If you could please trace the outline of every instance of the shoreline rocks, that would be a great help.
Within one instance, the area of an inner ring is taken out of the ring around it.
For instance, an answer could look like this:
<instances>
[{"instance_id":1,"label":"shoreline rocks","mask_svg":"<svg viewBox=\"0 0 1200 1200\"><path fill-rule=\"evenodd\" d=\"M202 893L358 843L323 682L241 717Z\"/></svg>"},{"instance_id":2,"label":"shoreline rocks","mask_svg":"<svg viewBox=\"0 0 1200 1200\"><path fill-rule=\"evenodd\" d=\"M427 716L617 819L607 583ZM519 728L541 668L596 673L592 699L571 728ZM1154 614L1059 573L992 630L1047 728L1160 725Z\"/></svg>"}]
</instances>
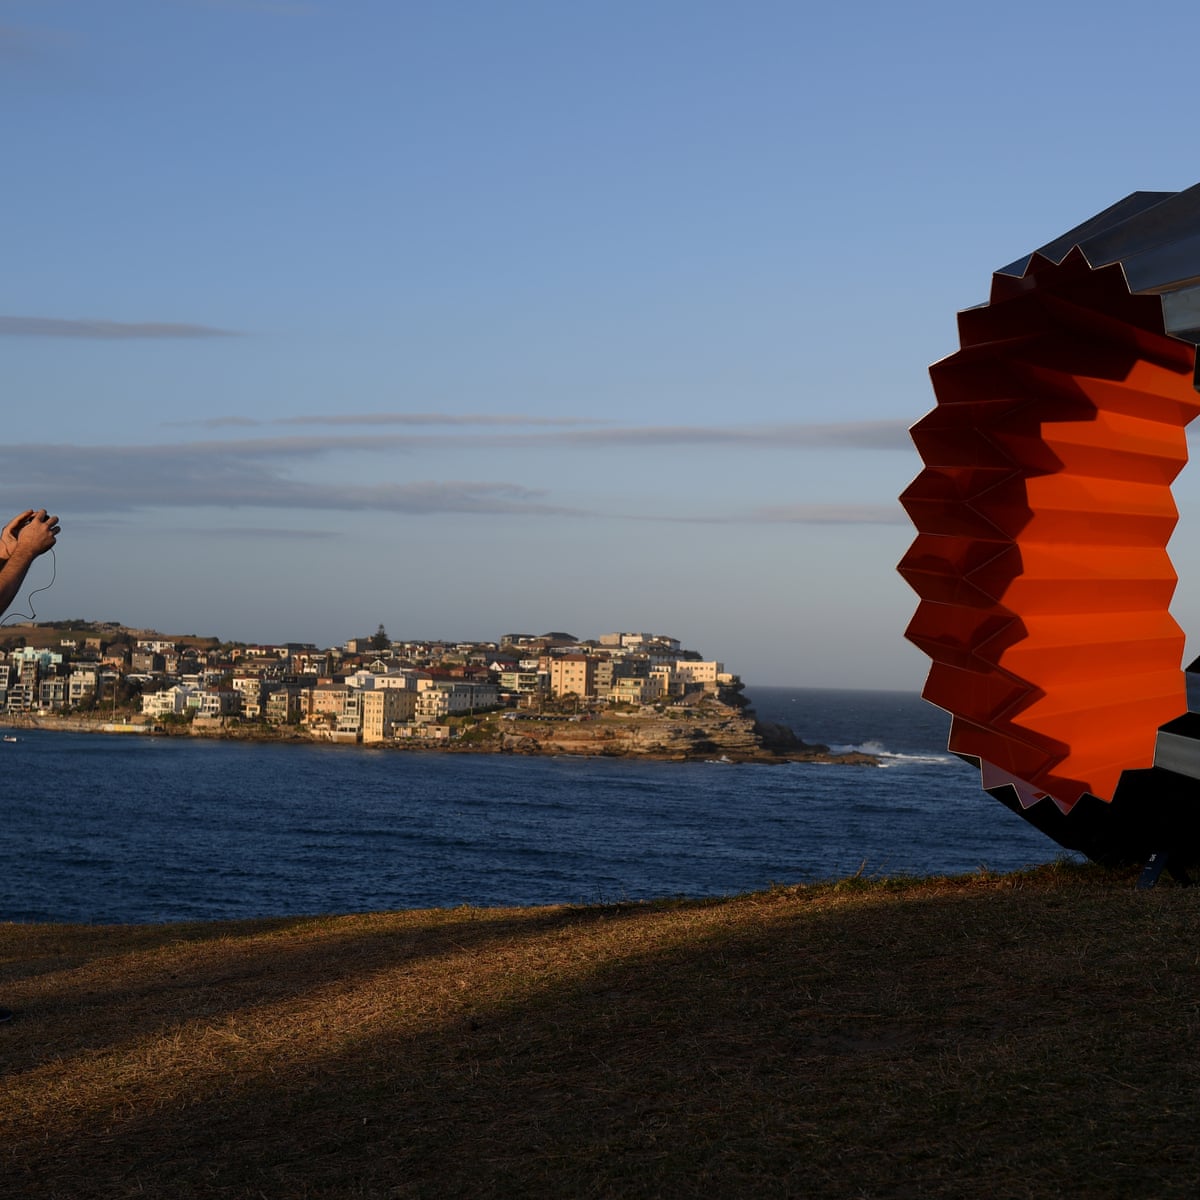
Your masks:
<instances>
[{"instance_id":1,"label":"shoreline rocks","mask_svg":"<svg viewBox=\"0 0 1200 1200\"><path fill-rule=\"evenodd\" d=\"M665 761L706 761L722 763L801 763L878 766L878 758L861 752L833 753L827 746L806 743L787 727L758 722L752 712L712 701L697 705L654 710L607 712L570 717L512 713L481 714L472 724L460 726L460 736L448 739L407 738L367 744L372 748L447 753L486 753L651 759ZM0 718L0 726L14 729L35 728L63 731L149 736L185 736L292 744L325 743L333 739L296 727L206 722L204 726L184 725L176 729L74 717L22 715ZM347 737L344 744L364 745Z\"/></svg>"}]
</instances>

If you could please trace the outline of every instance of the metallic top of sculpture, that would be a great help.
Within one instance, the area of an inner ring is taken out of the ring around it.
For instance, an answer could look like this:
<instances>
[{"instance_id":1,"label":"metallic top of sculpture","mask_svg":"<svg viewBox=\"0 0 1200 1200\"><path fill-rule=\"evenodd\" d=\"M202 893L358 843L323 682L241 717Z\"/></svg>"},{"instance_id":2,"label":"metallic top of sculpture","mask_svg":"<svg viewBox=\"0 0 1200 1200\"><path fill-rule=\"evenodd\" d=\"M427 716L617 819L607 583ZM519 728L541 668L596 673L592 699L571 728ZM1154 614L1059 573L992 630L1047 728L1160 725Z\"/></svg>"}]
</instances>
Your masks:
<instances>
[{"instance_id":1,"label":"metallic top of sculpture","mask_svg":"<svg viewBox=\"0 0 1200 1200\"><path fill-rule=\"evenodd\" d=\"M1200 184L1179 192L1135 192L1057 238L999 270L996 275L1024 278L1036 255L1058 265L1077 247L1092 270L1119 263L1132 294L1161 295L1165 330L1171 336L1200 345Z\"/></svg>"}]
</instances>

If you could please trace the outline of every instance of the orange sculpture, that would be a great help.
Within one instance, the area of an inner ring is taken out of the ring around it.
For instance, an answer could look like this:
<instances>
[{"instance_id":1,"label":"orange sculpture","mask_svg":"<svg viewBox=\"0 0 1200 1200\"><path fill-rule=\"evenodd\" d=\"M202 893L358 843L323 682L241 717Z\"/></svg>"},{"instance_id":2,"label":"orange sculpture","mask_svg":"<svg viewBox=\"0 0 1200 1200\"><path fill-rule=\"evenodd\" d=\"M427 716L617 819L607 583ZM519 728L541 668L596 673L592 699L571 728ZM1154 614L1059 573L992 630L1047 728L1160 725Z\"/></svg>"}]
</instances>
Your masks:
<instances>
[{"instance_id":1,"label":"orange sculpture","mask_svg":"<svg viewBox=\"0 0 1200 1200\"><path fill-rule=\"evenodd\" d=\"M898 569L921 599L906 636L933 659L923 696L952 714L950 749L979 764L984 787L1068 845L1081 845L1102 861L1144 856L1171 833L1152 794L1162 782L1178 808L1180 771L1147 782L1135 773L1155 770L1160 727L1187 711L1182 632L1168 611L1177 579L1166 548L1178 518L1170 487L1187 460L1185 428L1200 410L1193 382L1199 333L1188 326L1200 274L1200 193L1139 193L995 276L988 304L959 313L960 350L930 369L938 405L911 430L925 467L900 498L919 532ZM1125 774L1140 798L1106 826L1103 810L1116 799ZM1063 820L1086 798L1079 836ZM1157 255L1157 278L1146 288L1147 258ZM1186 235L1197 239L1197 251L1178 249ZM1137 806L1157 815L1138 821Z\"/></svg>"}]
</instances>

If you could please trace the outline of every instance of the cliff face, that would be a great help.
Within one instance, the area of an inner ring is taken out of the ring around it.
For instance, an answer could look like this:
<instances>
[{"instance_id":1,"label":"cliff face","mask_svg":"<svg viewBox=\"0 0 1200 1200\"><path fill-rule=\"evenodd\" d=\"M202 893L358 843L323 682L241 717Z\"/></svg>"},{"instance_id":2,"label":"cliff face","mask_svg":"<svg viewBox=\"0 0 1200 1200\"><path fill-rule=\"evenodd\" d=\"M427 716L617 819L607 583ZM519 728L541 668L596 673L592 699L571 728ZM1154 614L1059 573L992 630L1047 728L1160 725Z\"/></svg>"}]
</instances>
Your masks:
<instances>
[{"instance_id":1,"label":"cliff face","mask_svg":"<svg viewBox=\"0 0 1200 1200\"><path fill-rule=\"evenodd\" d=\"M534 754L563 754L648 757L675 760L726 760L736 762L776 762L793 761L838 762L877 765L877 760L864 754L833 755L826 747L805 744L789 730L758 726L753 716L725 705L712 702L696 708L673 708L662 713L611 714L578 720L523 718L501 721L500 749L508 752Z\"/></svg>"}]
</instances>

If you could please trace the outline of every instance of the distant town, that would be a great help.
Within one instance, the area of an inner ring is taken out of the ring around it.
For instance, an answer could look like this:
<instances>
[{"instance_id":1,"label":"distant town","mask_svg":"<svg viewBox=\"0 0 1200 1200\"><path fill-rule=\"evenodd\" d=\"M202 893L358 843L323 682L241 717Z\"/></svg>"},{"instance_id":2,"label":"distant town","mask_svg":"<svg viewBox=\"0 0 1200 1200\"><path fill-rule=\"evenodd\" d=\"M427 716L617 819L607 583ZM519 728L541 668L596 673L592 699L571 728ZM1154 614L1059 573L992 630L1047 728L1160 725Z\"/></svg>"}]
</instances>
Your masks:
<instances>
[{"instance_id":1,"label":"distant town","mask_svg":"<svg viewBox=\"0 0 1200 1200\"><path fill-rule=\"evenodd\" d=\"M246 644L196 637L174 637L81 619L0 628L0 711L9 719L67 716L106 721L111 728L205 731L290 729L313 739L371 744L409 739L425 742L448 741L464 732L463 716L485 713L585 718L607 708L653 712L705 698L740 709L742 682L719 662L684 648L674 637L643 632L617 632L582 641L566 633L508 634L493 642L394 641L381 624L375 633L326 649L298 643Z\"/></svg>"}]
</instances>

